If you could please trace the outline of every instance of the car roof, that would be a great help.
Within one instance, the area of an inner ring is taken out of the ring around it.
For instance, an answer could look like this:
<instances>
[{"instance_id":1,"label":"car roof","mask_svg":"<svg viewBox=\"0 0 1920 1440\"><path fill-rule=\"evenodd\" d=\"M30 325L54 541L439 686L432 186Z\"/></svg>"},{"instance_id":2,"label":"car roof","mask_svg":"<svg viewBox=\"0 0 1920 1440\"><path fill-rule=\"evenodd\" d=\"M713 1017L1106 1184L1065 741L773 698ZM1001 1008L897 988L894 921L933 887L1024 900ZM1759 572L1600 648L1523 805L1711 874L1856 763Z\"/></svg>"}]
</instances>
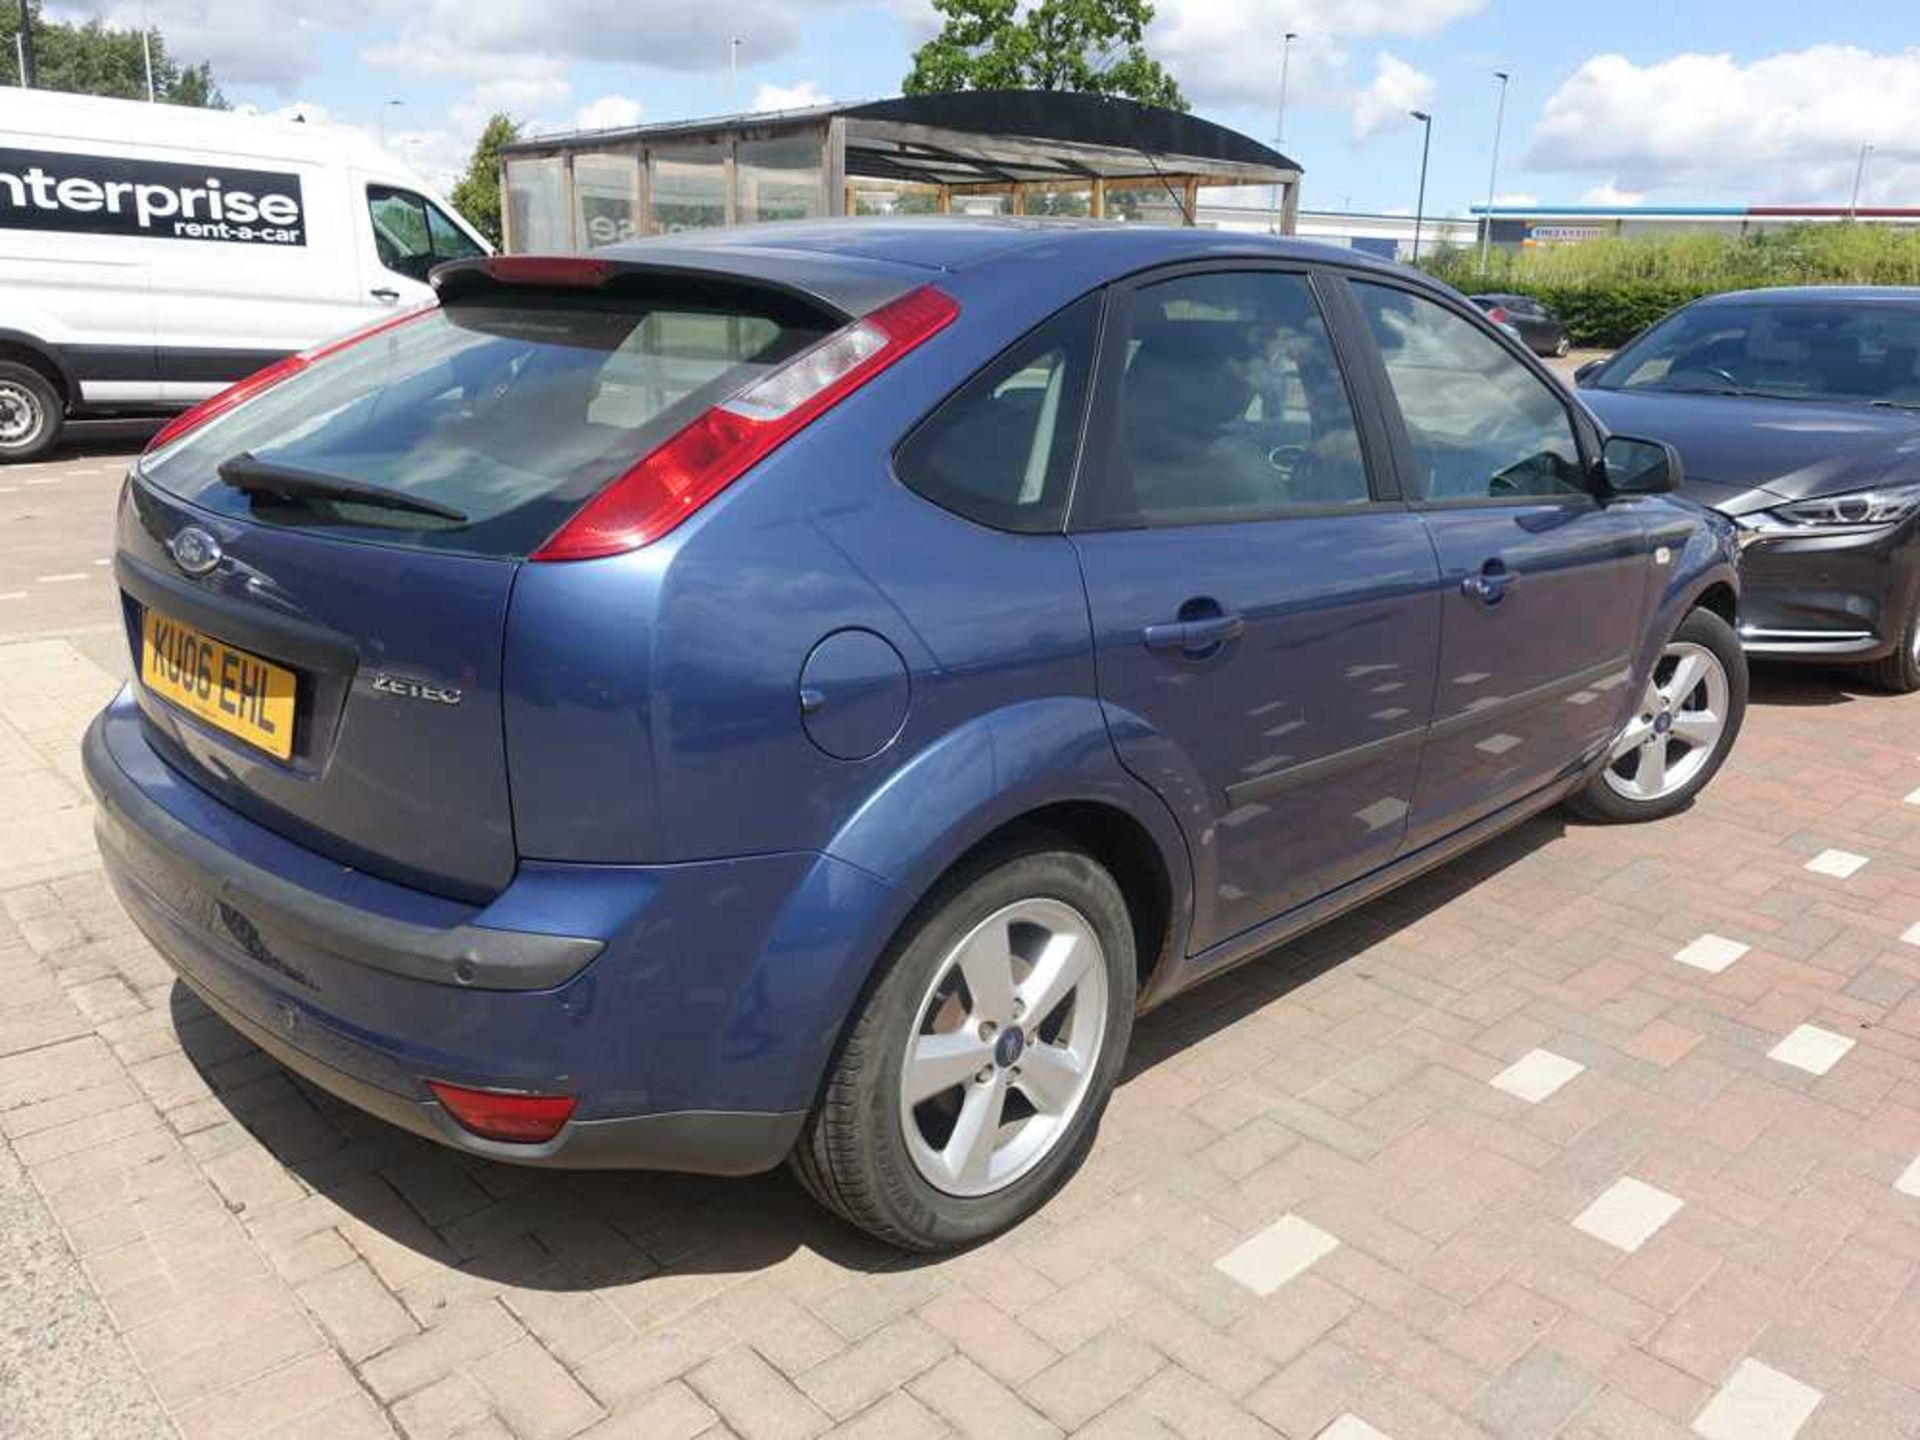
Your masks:
<instances>
[{"instance_id":1,"label":"car roof","mask_svg":"<svg viewBox=\"0 0 1920 1440\"><path fill-rule=\"evenodd\" d=\"M622 242L593 252L616 261L718 270L769 271L785 263L814 274L828 261L871 274L891 269L903 283L923 283L928 271L961 273L992 263L1017 263L1032 251L1056 257L1065 249L1088 268L1090 283L1099 283L1148 265L1220 257L1313 260L1405 275L1416 273L1348 249L1256 233L1053 218L917 217L909 218L850 218L784 222L680 232Z\"/></svg>"},{"instance_id":2,"label":"car roof","mask_svg":"<svg viewBox=\"0 0 1920 1440\"><path fill-rule=\"evenodd\" d=\"M1758 300L1779 304L1846 303L1871 303L1920 305L1920 286L1810 285L1805 286L1767 287L1725 292L1704 297L1695 303L1703 306L1748 303Z\"/></svg>"}]
</instances>

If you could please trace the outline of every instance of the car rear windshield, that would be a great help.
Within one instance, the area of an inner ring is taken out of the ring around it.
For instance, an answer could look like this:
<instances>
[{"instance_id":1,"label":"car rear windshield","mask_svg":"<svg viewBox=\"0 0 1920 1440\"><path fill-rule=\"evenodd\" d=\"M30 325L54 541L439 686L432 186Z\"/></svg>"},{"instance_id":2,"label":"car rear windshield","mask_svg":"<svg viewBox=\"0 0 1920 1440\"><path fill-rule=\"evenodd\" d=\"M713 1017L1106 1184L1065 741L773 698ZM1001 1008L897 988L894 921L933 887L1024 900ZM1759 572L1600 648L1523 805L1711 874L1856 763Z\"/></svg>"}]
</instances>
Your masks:
<instances>
[{"instance_id":1,"label":"car rear windshield","mask_svg":"<svg viewBox=\"0 0 1920 1440\"><path fill-rule=\"evenodd\" d=\"M836 322L815 310L752 292L698 298L489 291L378 333L292 376L143 461L142 474L184 501L223 515L375 542L498 557L530 554L603 485L702 411L829 332ZM272 487L290 473L301 484Z\"/></svg>"},{"instance_id":2,"label":"car rear windshield","mask_svg":"<svg viewBox=\"0 0 1920 1440\"><path fill-rule=\"evenodd\" d=\"M1765 396L1771 398L1876 402L1920 408L1920 304L1776 301L1695 304L1669 317L1620 353L1594 382L1598 388Z\"/></svg>"}]
</instances>

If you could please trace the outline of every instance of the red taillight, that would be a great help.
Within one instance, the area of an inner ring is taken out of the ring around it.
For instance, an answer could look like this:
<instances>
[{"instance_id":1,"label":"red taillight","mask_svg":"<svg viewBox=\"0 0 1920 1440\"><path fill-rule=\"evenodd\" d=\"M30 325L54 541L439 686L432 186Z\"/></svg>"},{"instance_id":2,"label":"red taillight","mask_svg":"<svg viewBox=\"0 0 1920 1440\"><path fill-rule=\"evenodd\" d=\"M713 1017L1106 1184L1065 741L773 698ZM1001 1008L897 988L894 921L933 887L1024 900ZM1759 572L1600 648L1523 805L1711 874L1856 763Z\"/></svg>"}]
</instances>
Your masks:
<instances>
[{"instance_id":1,"label":"red taillight","mask_svg":"<svg viewBox=\"0 0 1920 1440\"><path fill-rule=\"evenodd\" d=\"M474 1135L491 1140L521 1143L540 1143L551 1139L568 1121L577 1105L577 1097L500 1092L466 1088L429 1080L429 1089L460 1125Z\"/></svg>"},{"instance_id":2,"label":"red taillight","mask_svg":"<svg viewBox=\"0 0 1920 1440\"><path fill-rule=\"evenodd\" d=\"M1509 320L1509 314L1503 307L1495 306L1487 311L1488 317L1496 324L1507 324Z\"/></svg>"},{"instance_id":3,"label":"red taillight","mask_svg":"<svg viewBox=\"0 0 1920 1440\"><path fill-rule=\"evenodd\" d=\"M307 350L284 357L251 374L173 418L148 443L145 454L153 452L317 362L362 341L429 312L434 307L426 306L383 317L376 322Z\"/></svg>"},{"instance_id":4,"label":"red taillight","mask_svg":"<svg viewBox=\"0 0 1920 1440\"><path fill-rule=\"evenodd\" d=\"M602 489L529 558L536 561L568 561L600 557L639 548L665 535L795 433L956 318L958 304L934 287L922 287L851 323L696 418Z\"/></svg>"}]
</instances>

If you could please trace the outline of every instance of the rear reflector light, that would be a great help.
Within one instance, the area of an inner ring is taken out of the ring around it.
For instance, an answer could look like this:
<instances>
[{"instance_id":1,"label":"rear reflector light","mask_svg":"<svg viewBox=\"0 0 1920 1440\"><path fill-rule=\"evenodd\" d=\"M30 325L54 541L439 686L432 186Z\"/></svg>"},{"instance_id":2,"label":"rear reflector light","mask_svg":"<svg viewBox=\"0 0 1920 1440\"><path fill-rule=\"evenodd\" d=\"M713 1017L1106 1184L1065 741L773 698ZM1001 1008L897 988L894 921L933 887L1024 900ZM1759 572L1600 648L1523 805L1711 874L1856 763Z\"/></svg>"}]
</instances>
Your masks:
<instances>
[{"instance_id":1,"label":"rear reflector light","mask_svg":"<svg viewBox=\"0 0 1920 1440\"><path fill-rule=\"evenodd\" d=\"M154 452L315 363L381 333L429 312L434 307L424 306L383 317L376 322L302 352L289 355L249 375L175 417L157 433L147 445L145 453Z\"/></svg>"},{"instance_id":2,"label":"rear reflector light","mask_svg":"<svg viewBox=\"0 0 1920 1440\"><path fill-rule=\"evenodd\" d=\"M924 286L847 325L693 420L601 490L530 557L534 561L567 561L593 558L634 550L664 536L794 434L948 324L960 313L957 303L938 289Z\"/></svg>"},{"instance_id":3,"label":"rear reflector light","mask_svg":"<svg viewBox=\"0 0 1920 1440\"><path fill-rule=\"evenodd\" d=\"M1495 306L1487 311L1489 318L1496 324L1506 324L1509 320L1509 314L1503 307Z\"/></svg>"},{"instance_id":4,"label":"rear reflector light","mask_svg":"<svg viewBox=\"0 0 1920 1440\"><path fill-rule=\"evenodd\" d=\"M539 1143L552 1139L569 1120L577 1104L577 1097L500 1092L465 1088L430 1080L428 1086L444 1107L463 1128L482 1139L519 1143Z\"/></svg>"}]
</instances>

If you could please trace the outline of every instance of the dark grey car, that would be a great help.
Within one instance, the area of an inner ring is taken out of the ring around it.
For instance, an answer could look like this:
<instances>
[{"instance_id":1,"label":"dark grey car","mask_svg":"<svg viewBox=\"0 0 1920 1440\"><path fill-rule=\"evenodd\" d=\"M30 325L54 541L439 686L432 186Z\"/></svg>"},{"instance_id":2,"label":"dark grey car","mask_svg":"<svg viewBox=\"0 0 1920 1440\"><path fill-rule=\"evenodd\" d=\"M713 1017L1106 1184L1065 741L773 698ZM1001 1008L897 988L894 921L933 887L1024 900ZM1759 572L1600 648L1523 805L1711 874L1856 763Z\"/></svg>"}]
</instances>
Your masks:
<instances>
[{"instance_id":1,"label":"dark grey car","mask_svg":"<svg viewBox=\"0 0 1920 1440\"><path fill-rule=\"evenodd\" d=\"M1684 457L1686 493L1730 516L1741 528L1745 585L1739 628L1748 654L1797 660L1865 662L1885 687L1902 692L1920 689L1920 288L1809 287L1730 293L1701 300L1672 313L1611 358L1577 373L1585 401L1613 428L1668 440Z\"/></svg>"},{"instance_id":2,"label":"dark grey car","mask_svg":"<svg viewBox=\"0 0 1920 1440\"><path fill-rule=\"evenodd\" d=\"M1570 334L1559 316L1537 299L1521 294L1489 293L1469 296L1496 324L1503 325L1517 335L1535 354L1543 356L1565 356L1571 348Z\"/></svg>"}]
</instances>

